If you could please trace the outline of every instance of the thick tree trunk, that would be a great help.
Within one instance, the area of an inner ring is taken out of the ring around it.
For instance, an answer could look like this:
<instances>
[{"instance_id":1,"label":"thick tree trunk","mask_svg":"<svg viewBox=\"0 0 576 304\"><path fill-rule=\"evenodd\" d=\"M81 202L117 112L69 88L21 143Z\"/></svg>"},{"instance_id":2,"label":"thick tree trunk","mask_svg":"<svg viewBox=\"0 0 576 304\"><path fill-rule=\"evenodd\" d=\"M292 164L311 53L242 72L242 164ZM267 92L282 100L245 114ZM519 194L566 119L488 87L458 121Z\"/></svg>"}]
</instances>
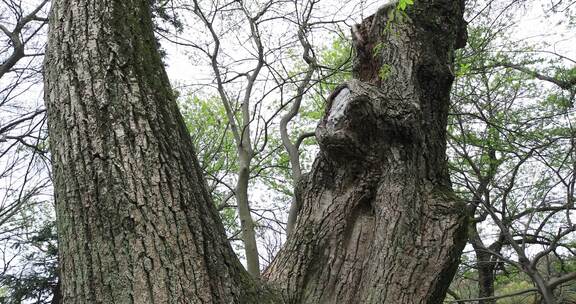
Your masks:
<instances>
[{"instance_id":1,"label":"thick tree trunk","mask_svg":"<svg viewBox=\"0 0 576 304\"><path fill-rule=\"evenodd\" d=\"M179 113L157 49L148 0L53 0L45 72L45 86L57 208L63 303L257 303L276 302L267 295L257 299L258 287L243 269L227 241L223 226L206 190L188 132Z\"/></svg>"},{"instance_id":2,"label":"thick tree trunk","mask_svg":"<svg viewBox=\"0 0 576 304\"><path fill-rule=\"evenodd\" d=\"M490 255L481 254L477 257L478 261L478 291L478 298L485 298L494 297L494 286L495 282L494 267L493 265L489 265L490 262L485 262L480 259L490 258ZM495 298L490 300L482 300L478 301L478 304L496 304ZM478 252L475 253L478 254Z\"/></svg>"},{"instance_id":3,"label":"thick tree trunk","mask_svg":"<svg viewBox=\"0 0 576 304\"><path fill-rule=\"evenodd\" d=\"M465 43L465 24L462 18L464 1L419 0L408 13L409 18L388 22L387 17L392 6L384 7L354 30L358 58L355 67L355 80L344 85L330 96L326 115L318 127L316 134L321 150L311 172L303 179L304 185L298 196L302 206L295 229L284 248L266 271L264 276L281 291L287 303L441 303L458 264L460 254L466 239L464 206L453 194L446 168L445 137L450 87L454 77L452 67L454 50Z\"/></svg>"}]
</instances>

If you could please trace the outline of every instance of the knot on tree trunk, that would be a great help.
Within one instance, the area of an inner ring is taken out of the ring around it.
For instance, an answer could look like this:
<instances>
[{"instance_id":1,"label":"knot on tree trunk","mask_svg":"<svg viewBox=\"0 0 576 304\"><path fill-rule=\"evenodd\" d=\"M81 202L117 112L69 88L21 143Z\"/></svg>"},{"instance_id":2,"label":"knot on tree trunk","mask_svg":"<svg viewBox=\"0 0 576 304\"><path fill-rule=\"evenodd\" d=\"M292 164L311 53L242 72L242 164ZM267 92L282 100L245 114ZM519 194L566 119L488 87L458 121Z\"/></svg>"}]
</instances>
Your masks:
<instances>
[{"instance_id":1,"label":"knot on tree trunk","mask_svg":"<svg viewBox=\"0 0 576 304\"><path fill-rule=\"evenodd\" d=\"M381 160L385 153L393 146L400 146L404 148L418 145L422 142L421 127L421 109L416 100L401 95L394 91L386 91L372 84L353 79L340 86L328 99L326 114L316 130L316 135L322 151L328 159L338 162L376 160Z\"/></svg>"}]
</instances>

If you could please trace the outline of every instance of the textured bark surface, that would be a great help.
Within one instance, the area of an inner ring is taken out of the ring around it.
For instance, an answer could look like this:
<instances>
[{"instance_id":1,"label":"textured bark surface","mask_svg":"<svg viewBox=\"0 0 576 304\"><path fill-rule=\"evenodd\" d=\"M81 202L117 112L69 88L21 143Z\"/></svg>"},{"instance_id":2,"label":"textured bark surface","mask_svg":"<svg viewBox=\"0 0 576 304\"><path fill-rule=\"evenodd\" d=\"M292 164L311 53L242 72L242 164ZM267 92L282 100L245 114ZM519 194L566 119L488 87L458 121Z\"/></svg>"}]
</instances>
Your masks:
<instances>
[{"instance_id":1,"label":"textured bark surface","mask_svg":"<svg viewBox=\"0 0 576 304\"><path fill-rule=\"evenodd\" d=\"M261 292L246 273L227 242L223 226L206 190L188 132L179 113L157 49L148 0L53 0L45 72L45 86L57 208L63 303L258 303L275 302L269 295L257 299Z\"/></svg>"},{"instance_id":2,"label":"textured bark surface","mask_svg":"<svg viewBox=\"0 0 576 304\"><path fill-rule=\"evenodd\" d=\"M295 228L286 245L263 276L281 290L287 303L441 303L456 269L466 236L465 207L453 194L446 167L445 138L450 88L454 77L452 71L454 50L465 43L465 24L462 18L464 1L420 0L407 12L409 17L399 22L387 23L387 15L392 6L384 7L353 30L357 54L354 80L343 85L330 96L327 111L316 132L321 151L310 173L302 178L297 197L302 205Z\"/></svg>"}]
</instances>

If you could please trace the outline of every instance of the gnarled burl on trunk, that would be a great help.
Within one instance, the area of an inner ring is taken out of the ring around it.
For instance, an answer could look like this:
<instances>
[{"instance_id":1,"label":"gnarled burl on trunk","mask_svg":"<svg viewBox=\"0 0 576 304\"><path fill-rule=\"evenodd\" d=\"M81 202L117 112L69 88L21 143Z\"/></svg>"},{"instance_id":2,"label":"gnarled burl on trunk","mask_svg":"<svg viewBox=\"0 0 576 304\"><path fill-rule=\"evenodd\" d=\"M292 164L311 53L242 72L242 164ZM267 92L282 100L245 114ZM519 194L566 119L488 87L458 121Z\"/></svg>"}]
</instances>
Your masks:
<instances>
[{"instance_id":1,"label":"gnarled burl on trunk","mask_svg":"<svg viewBox=\"0 0 576 304\"><path fill-rule=\"evenodd\" d=\"M266 271L265 277L280 289L287 303L441 303L456 269L465 240L465 207L453 194L448 174L445 150L449 94L454 76L452 70L455 49L464 46L466 38L465 23L462 18L463 1L416 1L401 21L388 22L393 6L385 6L353 30L357 55L354 70L354 79L340 86L329 98L326 112L315 133L321 149L310 173L303 178L297 195L302 205L295 228L285 247Z\"/></svg>"}]
</instances>

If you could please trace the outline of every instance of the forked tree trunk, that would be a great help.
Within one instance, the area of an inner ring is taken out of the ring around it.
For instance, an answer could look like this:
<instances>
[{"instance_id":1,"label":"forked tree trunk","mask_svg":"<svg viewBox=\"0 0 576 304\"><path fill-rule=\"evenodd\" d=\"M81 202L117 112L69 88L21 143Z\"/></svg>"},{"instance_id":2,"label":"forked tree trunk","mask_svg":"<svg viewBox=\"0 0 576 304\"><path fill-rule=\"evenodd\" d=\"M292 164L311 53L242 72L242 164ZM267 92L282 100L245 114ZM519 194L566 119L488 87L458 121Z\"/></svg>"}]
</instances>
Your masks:
<instances>
[{"instance_id":1,"label":"forked tree trunk","mask_svg":"<svg viewBox=\"0 0 576 304\"><path fill-rule=\"evenodd\" d=\"M387 7L360 25L356 41L358 52L355 79L333 94L328 110L316 133L322 150L310 174L305 178L298 197L302 206L296 226L285 247L265 273L265 278L277 292L270 293L248 275L233 253L203 181L187 131L176 106L154 39L148 0L54 0L46 60L46 102L48 109L60 248L63 303L287 303L296 304L345 303L440 303L453 276L465 238L464 209L451 192L445 161L445 129L454 49L464 42L463 0L418 0L409 13L410 19L393 24L385 34ZM377 75L389 70L384 80Z\"/></svg>"},{"instance_id":2,"label":"forked tree trunk","mask_svg":"<svg viewBox=\"0 0 576 304\"><path fill-rule=\"evenodd\" d=\"M50 31L45 66L45 86L56 197L63 304L78 303L266 303L263 299L275 302L269 297L256 300L257 286L243 269L228 243L223 226L207 192L188 132L179 112L157 48L148 0L55 0L53 4L50 20Z\"/></svg>"},{"instance_id":3,"label":"forked tree trunk","mask_svg":"<svg viewBox=\"0 0 576 304\"><path fill-rule=\"evenodd\" d=\"M463 1L434 1L418 0L408 13L410 18L388 22L392 6L384 7L354 30L357 58L354 73L355 79L340 87L329 99L326 114L315 132L321 150L297 197L302 205L293 235L263 276L280 289L287 303L395 303L441 303L454 274L466 239L464 206L453 194L448 175L445 150L449 94L453 79L452 66L455 49L465 44L465 24L462 19Z\"/></svg>"}]
</instances>

